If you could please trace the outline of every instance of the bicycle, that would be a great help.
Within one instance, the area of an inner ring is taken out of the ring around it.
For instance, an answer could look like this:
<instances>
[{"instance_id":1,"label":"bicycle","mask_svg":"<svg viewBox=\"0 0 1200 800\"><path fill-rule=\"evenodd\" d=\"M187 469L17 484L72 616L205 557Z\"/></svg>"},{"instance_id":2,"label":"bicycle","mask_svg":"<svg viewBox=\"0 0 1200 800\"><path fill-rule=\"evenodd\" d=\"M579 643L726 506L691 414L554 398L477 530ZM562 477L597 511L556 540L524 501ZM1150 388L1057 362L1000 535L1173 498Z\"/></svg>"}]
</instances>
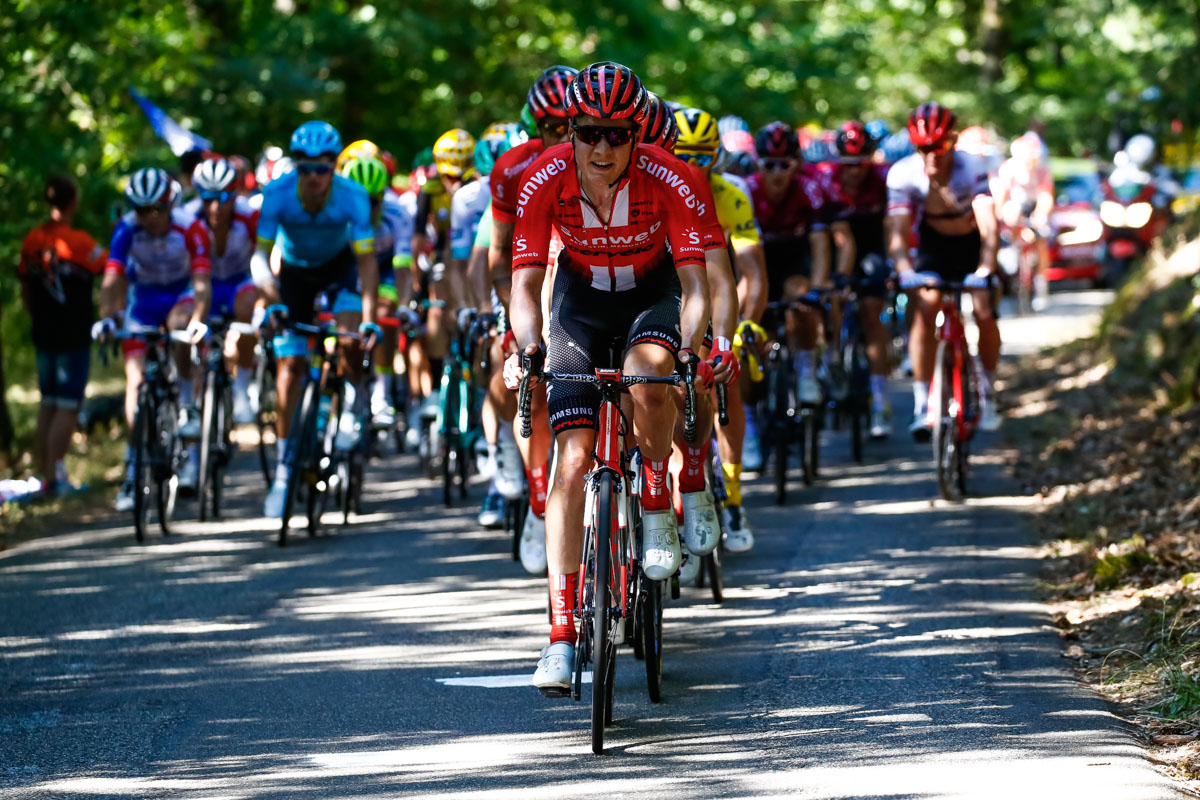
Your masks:
<instances>
[{"instance_id":1,"label":"bicycle","mask_svg":"<svg viewBox=\"0 0 1200 800\"><path fill-rule=\"evenodd\" d=\"M170 534L178 492L178 472L186 460L186 451L178 432L180 410L177 372L167 346L170 342L191 344L189 336L183 331L168 331L159 329L135 332L123 331L114 334L113 341L136 340L147 344L143 379L138 388L137 404L131 436L135 537L139 543L144 542L148 524L151 495L156 508L159 526L164 536ZM102 359L107 362L106 350L101 349Z\"/></svg>"},{"instance_id":2,"label":"bicycle","mask_svg":"<svg viewBox=\"0 0 1200 800\"><path fill-rule=\"evenodd\" d=\"M278 450L276 436L277 397L275 384L276 362L272 340L268 337L261 337L255 349L255 372L254 383L258 400L255 416L255 423L258 433L258 453L260 466L268 491L272 483L276 468Z\"/></svg>"},{"instance_id":3,"label":"bicycle","mask_svg":"<svg viewBox=\"0 0 1200 800\"><path fill-rule=\"evenodd\" d=\"M846 285L847 292L843 298L842 321L837 358L846 379L846 393L833 401L835 423L833 428L838 429L842 420L848 420L850 429L851 453L854 462L862 463L864 431L868 426L871 406L870 367L867 355L867 344L861 321L857 290L866 284L860 281L848 281Z\"/></svg>"},{"instance_id":4,"label":"bicycle","mask_svg":"<svg viewBox=\"0 0 1200 800\"><path fill-rule=\"evenodd\" d=\"M487 347L477 348L478 343L487 337L496 320L493 314L477 314L471 308L460 313L458 331L451 341L450 350L445 360L438 392L438 413L433 423L438 435L443 504L447 507L451 506L454 487L457 482L460 498L467 498L469 471L474 440L479 436L479 405L474 377L476 373L475 366L479 366L479 374L487 374ZM475 356L477 349L481 354L481 361L476 365Z\"/></svg>"},{"instance_id":5,"label":"bicycle","mask_svg":"<svg viewBox=\"0 0 1200 800\"><path fill-rule=\"evenodd\" d=\"M206 522L210 505L212 517L219 520L224 471L232 459L235 447L231 439L232 425L232 385L226 363L223 344L228 331L244 335L256 335L257 331L252 325L236 322L224 317L215 317L209 321L210 339L204 359L205 367L202 386L202 409L197 488L198 516L201 522Z\"/></svg>"},{"instance_id":6,"label":"bicycle","mask_svg":"<svg viewBox=\"0 0 1200 800\"><path fill-rule=\"evenodd\" d=\"M364 484L365 466L371 455L372 438L366 435L367 430L374 433L369 398L370 387L373 371L373 349L363 352L362 371L363 377L355 394L355 406L349 410L355 415L358 430L362 432L353 447L343 452L334 448L333 454L334 472L337 478L335 485L343 514L343 525L348 525L351 513L362 515L362 489ZM338 396L344 400L344 390ZM338 382L344 385L346 378Z\"/></svg>"},{"instance_id":7,"label":"bicycle","mask_svg":"<svg viewBox=\"0 0 1200 800\"><path fill-rule=\"evenodd\" d=\"M601 394L596 416L595 467L585 478L584 533L575 615L578 625L573 681L568 693L577 701L581 700L584 663L592 664L591 730L592 752L603 753L604 729L612 720L617 645L640 638L646 655L648 692L653 703L661 700L661 583L648 580L641 569L641 516L633 487L640 487L640 459L625 450L628 425L620 406L621 394L634 385L685 385L685 437L694 441L696 431L695 366L691 361L684 374L661 377L625 375L621 369L595 369L594 374L542 373L542 380L591 383ZM521 355L526 371L519 388L518 402L522 437L531 436L529 356Z\"/></svg>"},{"instance_id":8,"label":"bicycle","mask_svg":"<svg viewBox=\"0 0 1200 800\"><path fill-rule=\"evenodd\" d=\"M341 381L330 374L334 367L337 343L342 339L362 339L358 334L339 331L322 315L318 326L281 319L277 313L271 324L278 330L288 330L307 338L307 369L303 372L300 399L294 411L288 439L282 458L289 471L278 539L280 547L286 544L292 508L303 493L305 503L308 533L310 537L317 534L329 491L341 489L335 461L335 439L344 396Z\"/></svg>"},{"instance_id":9,"label":"bicycle","mask_svg":"<svg viewBox=\"0 0 1200 800\"><path fill-rule=\"evenodd\" d=\"M782 314L788 309L800 307L821 310L825 307L824 301L801 297L799 300L770 303L768 307L780 313L781 319L776 338L767 355L767 388L764 403L767 420L767 440L772 443L772 455L774 462L774 483L776 503L782 506L786 501L789 452L793 443L799 443L803 482L810 486L819 475L819 433L822 426L823 402L816 404L800 403L797 392L793 354L786 344L786 333L782 323Z\"/></svg>"},{"instance_id":10,"label":"bicycle","mask_svg":"<svg viewBox=\"0 0 1200 800\"><path fill-rule=\"evenodd\" d=\"M969 279L964 282L947 282L935 273L916 273L924 282L924 287L941 291L939 323L936 333L937 347L929 396L928 417L933 427L932 439L939 490L946 501L960 500L966 495L969 467L970 443L978 426L982 399L976 357L970 353L961 313L961 298L964 290L991 288L991 280L977 284Z\"/></svg>"}]
</instances>

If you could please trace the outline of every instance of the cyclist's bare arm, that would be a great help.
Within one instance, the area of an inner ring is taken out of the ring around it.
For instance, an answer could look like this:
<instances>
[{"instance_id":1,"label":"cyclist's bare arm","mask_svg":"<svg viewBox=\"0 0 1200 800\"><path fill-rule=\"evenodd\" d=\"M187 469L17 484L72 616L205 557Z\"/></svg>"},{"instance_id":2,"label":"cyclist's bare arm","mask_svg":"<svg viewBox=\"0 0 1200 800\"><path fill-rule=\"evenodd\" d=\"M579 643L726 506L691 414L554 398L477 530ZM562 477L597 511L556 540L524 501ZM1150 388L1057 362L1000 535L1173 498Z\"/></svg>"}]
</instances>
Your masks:
<instances>
[{"instance_id":1,"label":"cyclist's bare arm","mask_svg":"<svg viewBox=\"0 0 1200 800\"><path fill-rule=\"evenodd\" d=\"M510 324L519 348L523 350L542 341L542 315L541 292L546 273L545 269L532 267L519 270L512 276L512 291L510 305Z\"/></svg>"},{"instance_id":2,"label":"cyclist's bare arm","mask_svg":"<svg viewBox=\"0 0 1200 800\"><path fill-rule=\"evenodd\" d=\"M211 300L211 275L207 272L197 272L192 275L193 290L195 296L191 322L207 323Z\"/></svg>"},{"instance_id":3,"label":"cyclist's bare arm","mask_svg":"<svg viewBox=\"0 0 1200 800\"><path fill-rule=\"evenodd\" d=\"M738 311L737 294L727 249L723 247L709 250L705 252L706 268L706 278L708 283L713 333L715 337L731 339L735 333L738 320Z\"/></svg>"},{"instance_id":4,"label":"cyclist's bare arm","mask_svg":"<svg viewBox=\"0 0 1200 800\"><path fill-rule=\"evenodd\" d=\"M493 234L488 253L488 271L490 280L503 304L508 305L513 290L514 280L512 272L512 239L515 225L493 219Z\"/></svg>"},{"instance_id":5,"label":"cyclist's bare arm","mask_svg":"<svg viewBox=\"0 0 1200 800\"><path fill-rule=\"evenodd\" d=\"M980 261L979 266L994 272L997 264L996 257L998 246L998 226L993 198L989 195L977 195L972 201L972 206L981 238Z\"/></svg>"},{"instance_id":6,"label":"cyclist's bare arm","mask_svg":"<svg viewBox=\"0 0 1200 800\"><path fill-rule=\"evenodd\" d=\"M893 259L897 272L907 272L913 269L909 253L909 237L912 225L911 214L904 213L887 217L888 229L888 248L889 256Z\"/></svg>"},{"instance_id":7,"label":"cyclist's bare arm","mask_svg":"<svg viewBox=\"0 0 1200 800\"><path fill-rule=\"evenodd\" d=\"M684 346L696 352L700 349L711 318L711 307L708 283L705 269L698 265L687 265L677 269L682 291L680 318L681 338ZM515 303L517 285L515 275L514 280L514 301ZM518 341L522 341L518 332Z\"/></svg>"},{"instance_id":8,"label":"cyclist's bare arm","mask_svg":"<svg viewBox=\"0 0 1200 800\"><path fill-rule=\"evenodd\" d=\"M852 275L856 257L856 243L848 222L840 221L833 224L831 228L833 243L837 253L836 268L836 275L847 276Z\"/></svg>"},{"instance_id":9,"label":"cyclist's bare arm","mask_svg":"<svg viewBox=\"0 0 1200 800\"><path fill-rule=\"evenodd\" d=\"M756 322L760 320L768 302L764 248L761 242L735 250L735 254L740 274L739 288L743 291L739 293L740 314L743 319L750 319Z\"/></svg>"},{"instance_id":10,"label":"cyclist's bare arm","mask_svg":"<svg viewBox=\"0 0 1200 800\"><path fill-rule=\"evenodd\" d=\"M812 285L820 287L827 286L829 282L830 256L830 243L828 231L822 230L815 230L810 232L810 247L812 263Z\"/></svg>"},{"instance_id":11,"label":"cyclist's bare arm","mask_svg":"<svg viewBox=\"0 0 1200 800\"><path fill-rule=\"evenodd\" d=\"M100 307L99 312L101 318L112 318L123 306L128 287L127 279L123 275L113 272L106 272L103 277L101 285Z\"/></svg>"},{"instance_id":12,"label":"cyclist's bare arm","mask_svg":"<svg viewBox=\"0 0 1200 800\"><path fill-rule=\"evenodd\" d=\"M473 246L467 262L467 305L482 309L490 307L490 300L488 288L488 248Z\"/></svg>"},{"instance_id":13,"label":"cyclist's bare arm","mask_svg":"<svg viewBox=\"0 0 1200 800\"><path fill-rule=\"evenodd\" d=\"M362 292L362 322L372 322L376 320L378 297L379 276L378 265L373 252L363 252L356 255L359 279Z\"/></svg>"},{"instance_id":14,"label":"cyclist's bare arm","mask_svg":"<svg viewBox=\"0 0 1200 800\"><path fill-rule=\"evenodd\" d=\"M428 241L427 237L422 233L414 233L411 239L411 252L412 260L409 268L410 274L410 284L414 295L419 291L421 276L420 262L425 257Z\"/></svg>"}]
</instances>

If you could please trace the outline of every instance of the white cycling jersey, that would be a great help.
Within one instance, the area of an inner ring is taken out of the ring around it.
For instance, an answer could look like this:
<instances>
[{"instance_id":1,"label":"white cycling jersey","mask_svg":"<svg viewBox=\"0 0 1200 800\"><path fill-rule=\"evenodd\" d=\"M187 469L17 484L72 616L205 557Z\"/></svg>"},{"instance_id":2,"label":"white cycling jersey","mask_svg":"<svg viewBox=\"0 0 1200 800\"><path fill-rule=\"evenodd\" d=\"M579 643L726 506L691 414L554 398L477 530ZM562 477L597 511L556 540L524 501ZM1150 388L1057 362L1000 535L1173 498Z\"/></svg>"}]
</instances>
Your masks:
<instances>
[{"instance_id":1,"label":"white cycling jersey","mask_svg":"<svg viewBox=\"0 0 1200 800\"><path fill-rule=\"evenodd\" d=\"M224 281L243 277L250 272L250 264L256 245L256 234L258 211L252 208L247 198L239 196L234 199L234 215L227 235L223 253L216 253L216 239L210 228L213 245L211 253L211 272L213 280ZM209 228L202 200L197 196L183 206L185 212L192 215L199 223Z\"/></svg>"},{"instance_id":2,"label":"white cycling jersey","mask_svg":"<svg viewBox=\"0 0 1200 800\"><path fill-rule=\"evenodd\" d=\"M925 171L925 157L919 151L899 160L890 168L887 178L888 200L888 216L911 214L918 225L925 216L925 209L931 183ZM953 198L954 210L945 217L961 217L971 212L974 198L991 194L986 163L981 157L960 151L954 151L952 171L947 186Z\"/></svg>"},{"instance_id":3,"label":"white cycling jersey","mask_svg":"<svg viewBox=\"0 0 1200 800\"><path fill-rule=\"evenodd\" d=\"M460 187L453 197L451 203L451 259L467 259L476 237L481 219L491 199L488 176L483 176Z\"/></svg>"}]
</instances>

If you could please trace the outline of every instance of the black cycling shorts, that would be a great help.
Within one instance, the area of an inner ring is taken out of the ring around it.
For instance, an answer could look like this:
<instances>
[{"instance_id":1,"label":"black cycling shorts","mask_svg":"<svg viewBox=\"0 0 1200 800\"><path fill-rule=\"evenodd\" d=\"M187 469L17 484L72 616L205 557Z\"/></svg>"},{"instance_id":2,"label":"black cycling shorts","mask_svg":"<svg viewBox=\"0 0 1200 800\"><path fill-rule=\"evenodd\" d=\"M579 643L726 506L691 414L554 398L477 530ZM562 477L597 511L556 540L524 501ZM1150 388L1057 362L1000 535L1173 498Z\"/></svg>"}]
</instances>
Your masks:
<instances>
[{"instance_id":1,"label":"black cycling shorts","mask_svg":"<svg viewBox=\"0 0 1200 800\"><path fill-rule=\"evenodd\" d=\"M615 368L622 365L625 351L636 344L651 343L662 346L674 355L681 347L680 316L681 290L678 278L672 270L668 279L653 287L640 287L624 292L600 291L576 277L559 263L552 298L545 370L552 372L590 374L597 368ZM594 428L600 401L599 391L591 385L573 382L551 382L548 388L549 421L555 433L577 428Z\"/></svg>"},{"instance_id":2,"label":"black cycling shorts","mask_svg":"<svg viewBox=\"0 0 1200 800\"><path fill-rule=\"evenodd\" d=\"M776 302L782 299L785 282L794 276L811 277L811 254L808 236L798 237L768 238L763 241L768 287L768 301Z\"/></svg>"},{"instance_id":3,"label":"black cycling shorts","mask_svg":"<svg viewBox=\"0 0 1200 800\"><path fill-rule=\"evenodd\" d=\"M890 275L890 269L884 256L880 253L867 253L859 257L855 266L853 276L856 286L856 292L859 297L886 297L888 293L887 282Z\"/></svg>"},{"instance_id":4,"label":"black cycling shorts","mask_svg":"<svg viewBox=\"0 0 1200 800\"><path fill-rule=\"evenodd\" d=\"M280 269L279 286L281 301L288 307L290 320L311 325L315 316L314 303L319 293L326 292L331 305L340 292L358 293L357 261L351 249L348 245L328 261L316 267L299 266L283 262Z\"/></svg>"},{"instance_id":5,"label":"black cycling shorts","mask_svg":"<svg viewBox=\"0 0 1200 800\"><path fill-rule=\"evenodd\" d=\"M944 280L950 282L961 282L969 275L975 272L979 265L981 252L981 235L977 229L965 235L947 236L936 231L923 220L919 228L919 241L917 254L914 266L918 272L932 272L937 274Z\"/></svg>"}]
</instances>

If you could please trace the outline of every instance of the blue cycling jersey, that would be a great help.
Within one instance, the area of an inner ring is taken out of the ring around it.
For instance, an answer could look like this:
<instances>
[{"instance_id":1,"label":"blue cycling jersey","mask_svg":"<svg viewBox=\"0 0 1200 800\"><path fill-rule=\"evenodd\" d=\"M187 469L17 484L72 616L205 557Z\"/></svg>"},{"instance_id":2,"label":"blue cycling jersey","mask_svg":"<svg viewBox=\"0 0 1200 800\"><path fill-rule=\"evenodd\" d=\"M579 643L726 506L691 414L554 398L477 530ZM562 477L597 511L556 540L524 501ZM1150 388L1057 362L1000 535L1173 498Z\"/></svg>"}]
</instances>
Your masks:
<instances>
[{"instance_id":1,"label":"blue cycling jersey","mask_svg":"<svg viewBox=\"0 0 1200 800\"><path fill-rule=\"evenodd\" d=\"M351 242L356 254L373 253L373 227L370 220L370 202L367 192L357 183L340 175L334 175L326 205L314 215L302 208L298 192L298 173L293 171L276 179L265 187L257 233L259 247L268 252L275 243L282 247L282 260L288 264L303 267L316 267L328 262Z\"/></svg>"}]
</instances>

